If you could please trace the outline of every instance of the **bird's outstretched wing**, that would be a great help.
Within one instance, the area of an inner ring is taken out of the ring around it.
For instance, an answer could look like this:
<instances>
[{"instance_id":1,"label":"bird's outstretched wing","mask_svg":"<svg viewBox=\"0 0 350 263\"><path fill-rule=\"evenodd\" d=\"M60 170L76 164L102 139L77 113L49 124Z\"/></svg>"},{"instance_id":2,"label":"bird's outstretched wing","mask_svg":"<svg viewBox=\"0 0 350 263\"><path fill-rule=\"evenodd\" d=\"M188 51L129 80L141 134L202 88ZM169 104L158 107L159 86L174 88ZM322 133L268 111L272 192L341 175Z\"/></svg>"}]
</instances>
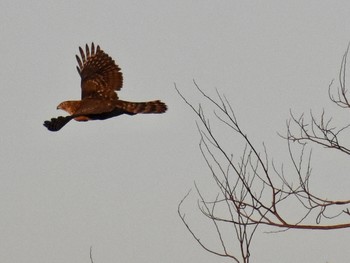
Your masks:
<instances>
[{"instance_id":1,"label":"bird's outstretched wing","mask_svg":"<svg viewBox=\"0 0 350 263\"><path fill-rule=\"evenodd\" d=\"M78 72L81 77L81 89L82 91L81 96L82 100L88 98L101 99L114 100L118 98L118 97L115 91L121 90L123 83L123 77L119 67L115 63L113 59L109 56L97 45L96 51L95 48L94 43L91 44L91 51L86 43L85 52L80 46L79 48L81 59L77 54L76 57L78 64L77 68Z\"/></svg>"},{"instance_id":2,"label":"bird's outstretched wing","mask_svg":"<svg viewBox=\"0 0 350 263\"><path fill-rule=\"evenodd\" d=\"M51 120L49 121L45 121L43 125L49 130L52 131L57 131L59 130L69 122L69 121L74 118L72 116L68 116L62 117L64 116L60 116L56 118L51 118Z\"/></svg>"}]
</instances>

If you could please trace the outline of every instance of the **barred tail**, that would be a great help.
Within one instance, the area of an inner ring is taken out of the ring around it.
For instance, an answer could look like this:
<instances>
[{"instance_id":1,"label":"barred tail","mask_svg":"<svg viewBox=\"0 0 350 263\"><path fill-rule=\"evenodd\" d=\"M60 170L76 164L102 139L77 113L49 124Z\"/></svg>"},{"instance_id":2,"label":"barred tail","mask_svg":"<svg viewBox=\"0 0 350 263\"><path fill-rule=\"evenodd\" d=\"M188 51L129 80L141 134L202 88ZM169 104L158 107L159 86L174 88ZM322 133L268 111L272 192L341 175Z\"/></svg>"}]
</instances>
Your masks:
<instances>
[{"instance_id":1,"label":"barred tail","mask_svg":"<svg viewBox=\"0 0 350 263\"><path fill-rule=\"evenodd\" d=\"M123 101L119 100L117 106L119 108L121 108L127 112L132 114L143 113L164 113L167 109L167 105L159 100L158 100L146 102L131 102Z\"/></svg>"}]
</instances>

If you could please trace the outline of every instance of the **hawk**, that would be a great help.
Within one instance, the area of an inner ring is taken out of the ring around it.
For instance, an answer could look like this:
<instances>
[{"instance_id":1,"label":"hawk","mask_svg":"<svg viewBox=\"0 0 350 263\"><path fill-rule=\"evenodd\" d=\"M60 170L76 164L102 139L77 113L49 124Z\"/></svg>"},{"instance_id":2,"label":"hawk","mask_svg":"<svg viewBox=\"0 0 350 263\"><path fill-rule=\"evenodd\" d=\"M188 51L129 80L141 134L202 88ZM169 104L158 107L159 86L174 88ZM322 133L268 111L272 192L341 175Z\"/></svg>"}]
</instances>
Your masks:
<instances>
[{"instance_id":1,"label":"hawk","mask_svg":"<svg viewBox=\"0 0 350 263\"><path fill-rule=\"evenodd\" d=\"M134 115L140 113L164 113L167 109L167 105L159 100L144 102L132 102L120 100L116 92L122 88L123 84L123 76L119 67L110 56L105 53L97 44L96 50L93 42L90 48L86 43L85 52L80 46L79 48L81 59L77 54L76 57L78 63L77 70L81 78L81 100L64 101L56 107L67 112L70 116L60 116L49 121L45 121L43 125L50 131L58 131L71 120L74 119L77 121L102 120L118 116L123 114Z\"/></svg>"}]
</instances>

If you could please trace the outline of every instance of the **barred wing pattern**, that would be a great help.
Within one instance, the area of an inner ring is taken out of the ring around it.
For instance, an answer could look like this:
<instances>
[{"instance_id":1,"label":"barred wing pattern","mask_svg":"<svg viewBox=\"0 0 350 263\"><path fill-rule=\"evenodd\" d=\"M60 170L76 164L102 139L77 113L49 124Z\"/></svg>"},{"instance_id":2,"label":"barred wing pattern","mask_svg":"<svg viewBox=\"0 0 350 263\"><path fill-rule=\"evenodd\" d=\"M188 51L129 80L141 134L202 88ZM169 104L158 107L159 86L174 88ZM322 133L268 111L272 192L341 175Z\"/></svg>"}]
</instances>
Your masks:
<instances>
[{"instance_id":1,"label":"barred wing pattern","mask_svg":"<svg viewBox=\"0 0 350 263\"><path fill-rule=\"evenodd\" d=\"M91 44L91 53L87 44L85 45L86 53L85 55L83 49L79 47L81 58L81 60L77 54L76 57L78 64L77 68L78 72L81 77L81 99L89 98L118 99L117 94L114 92L121 89L123 84L123 77L119 67L115 64L114 60L101 50L99 46L97 46L96 51L93 43Z\"/></svg>"}]
</instances>

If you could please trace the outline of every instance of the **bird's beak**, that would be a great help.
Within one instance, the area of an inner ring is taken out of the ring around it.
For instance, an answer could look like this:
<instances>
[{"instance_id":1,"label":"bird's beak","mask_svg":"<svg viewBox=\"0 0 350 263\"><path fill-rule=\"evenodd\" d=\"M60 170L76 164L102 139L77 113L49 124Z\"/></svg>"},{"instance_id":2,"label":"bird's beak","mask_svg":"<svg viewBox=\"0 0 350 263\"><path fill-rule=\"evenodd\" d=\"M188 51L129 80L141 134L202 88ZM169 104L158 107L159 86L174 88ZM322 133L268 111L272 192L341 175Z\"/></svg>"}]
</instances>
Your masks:
<instances>
[{"instance_id":1,"label":"bird's beak","mask_svg":"<svg viewBox=\"0 0 350 263\"><path fill-rule=\"evenodd\" d=\"M56 109L59 110L61 109L60 105L58 105Z\"/></svg>"}]
</instances>

